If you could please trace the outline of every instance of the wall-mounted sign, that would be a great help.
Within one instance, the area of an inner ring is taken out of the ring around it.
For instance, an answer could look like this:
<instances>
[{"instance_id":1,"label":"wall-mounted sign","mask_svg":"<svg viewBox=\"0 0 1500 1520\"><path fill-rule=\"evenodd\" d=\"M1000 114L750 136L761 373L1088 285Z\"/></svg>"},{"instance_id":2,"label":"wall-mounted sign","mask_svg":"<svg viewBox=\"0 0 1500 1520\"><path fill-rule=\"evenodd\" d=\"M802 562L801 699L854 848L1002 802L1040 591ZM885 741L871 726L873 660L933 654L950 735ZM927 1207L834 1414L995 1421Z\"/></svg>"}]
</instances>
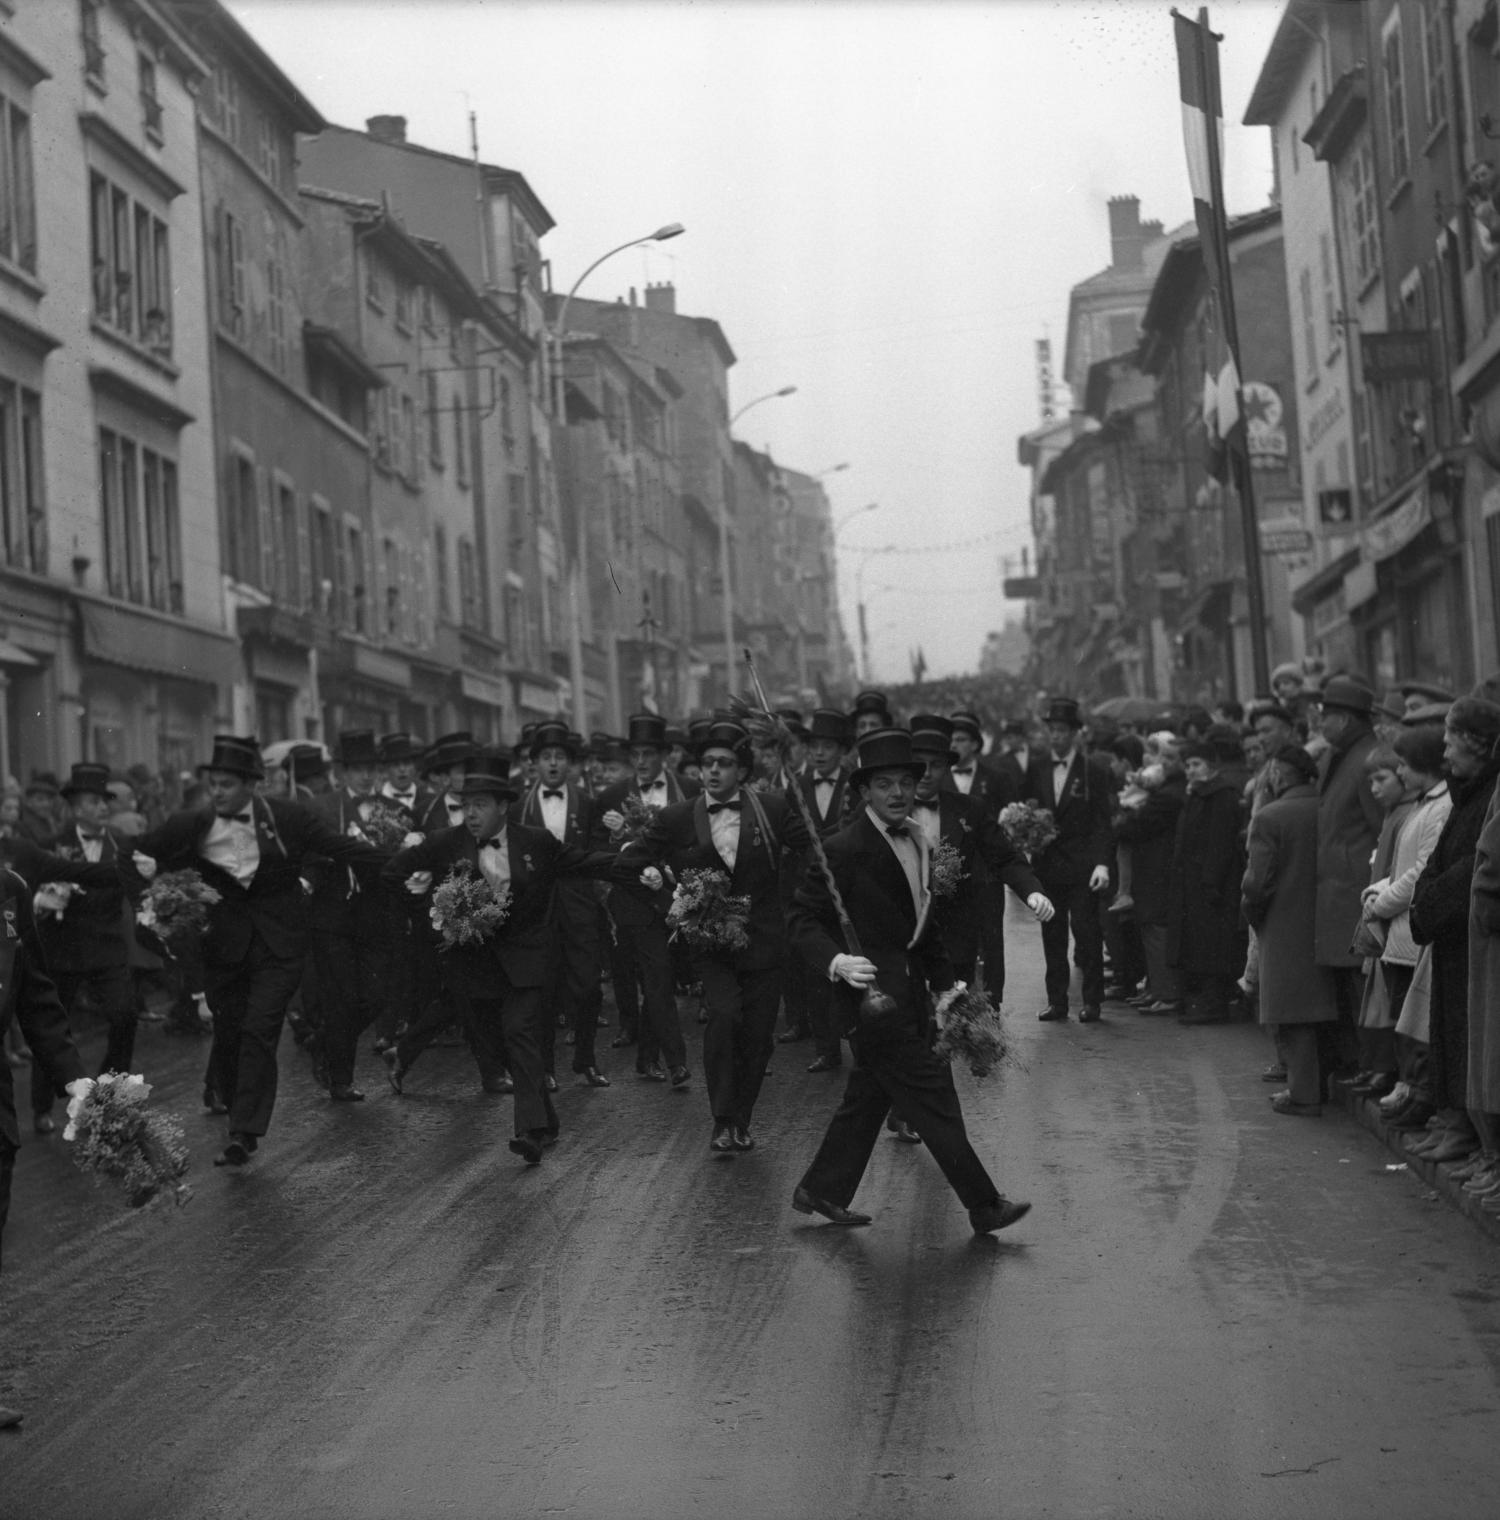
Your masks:
<instances>
[{"instance_id":1,"label":"wall-mounted sign","mask_svg":"<svg viewBox=\"0 0 1500 1520\"><path fill-rule=\"evenodd\" d=\"M1413 540L1432 520L1429 498L1425 480L1392 511L1366 525L1364 533L1366 553L1370 561L1380 561L1397 553Z\"/></svg>"},{"instance_id":2,"label":"wall-mounted sign","mask_svg":"<svg viewBox=\"0 0 1500 1520\"><path fill-rule=\"evenodd\" d=\"M1312 533L1296 520L1284 519L1262 522L1259 527L1262 554L1306 554L1312 547Z\"/></svg>"},{"instance_id":3,"label":"wall-mounted sign","mask_svg":"<svg viewBox=\"0 0 1500 1520\"><path fill-rule=\"evenodd\" d=\"M1381 333L1362 333L1359 340L1366 383L1376 384L1428 379L1431 374L1431 351L1430 334L1426 331L1415 330Z\"/></svg>"},{"instance_id":4,"label":"wall-mounted sign","mask_svg":"<svg viewBox=\"0 0 1500 1520\"><path fill-rule=\"evenodd\" d=\"M1264 381L1250 380L1242 386L1242 400L1246 419L1248 452L1252 468L1274 468L1285 465L1288 457L1288 443L1283 420L1283 404L1276 389Z\"/></svg>"},{"instance_id":5,"label":"wall-mounted sign","mask_svg":"<svg viewBox=\"0 0 1500 1520\"><path fill-rule=\"evenodd\" d=\"M1334 532L1350 530L1353 523L1353 491L1347 487L1336 487L1318 491L1317 495L1318 519L1321 527Z\"/></svg>"}]
</instances>

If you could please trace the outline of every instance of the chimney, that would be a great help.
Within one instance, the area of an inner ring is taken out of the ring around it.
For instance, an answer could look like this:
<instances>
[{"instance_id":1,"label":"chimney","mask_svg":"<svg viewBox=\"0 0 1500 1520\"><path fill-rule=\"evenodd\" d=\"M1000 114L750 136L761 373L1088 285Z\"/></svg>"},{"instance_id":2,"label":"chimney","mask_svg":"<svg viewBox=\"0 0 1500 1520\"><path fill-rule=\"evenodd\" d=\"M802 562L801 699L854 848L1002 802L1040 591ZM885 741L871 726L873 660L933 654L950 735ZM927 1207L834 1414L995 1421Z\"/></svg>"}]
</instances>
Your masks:
<instances>
[{"instance_id":1,"label":"chimney","mask_svg":"<svg viewBox=\"0 0 1500 1520\"><path fill-rule=\"evenodd\" d=\"M406 143L407 117L400 115L377 115L366 119L367 134L378 141L396 144Z\"/></svg>"},{"instance_id":2,"label":"chimney","mask_svg":"<svg viewBox=\"0 0 1500 1520\"><path fill-rule=\"evenodd\" d=\"M1140 270L1143 266L1143 250L1145 235L1139 216L1139 198L1133 195L1110 197L1108 204L1111 246L1111 267L1116 270Z\"/></svg>"},{"instance_id":3,"label":"chimney","mask_svg":"<svg viewBox=\"0 0 1500 1520\"><path fill-rule=\"evenodd\" d=\"M672 314L676 313L675 288L670 281L657 284L648 283L645 293L645 306L649 310Z\"/></svg>"}]
</instances>

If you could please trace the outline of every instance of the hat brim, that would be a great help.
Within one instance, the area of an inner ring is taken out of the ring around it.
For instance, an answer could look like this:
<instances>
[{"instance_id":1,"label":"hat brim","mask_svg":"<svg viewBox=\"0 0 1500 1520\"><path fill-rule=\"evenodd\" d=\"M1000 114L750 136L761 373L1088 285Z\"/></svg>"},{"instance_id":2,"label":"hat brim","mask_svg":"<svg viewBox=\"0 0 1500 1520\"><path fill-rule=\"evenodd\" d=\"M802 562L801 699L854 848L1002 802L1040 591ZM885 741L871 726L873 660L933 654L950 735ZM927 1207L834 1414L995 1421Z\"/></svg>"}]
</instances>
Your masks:
<instances>
[{"instance_id":1,"label":"hat brim","mask_svg":"<svg viewBox=\"0 0 1500 1520\"><path fill-rule=\"evenodd\" d=\"M519 798L520 792L514 785L508 782L504 783L487 779L466 779L457 792L460 799L482 795L492 795L512 802Z\"/></svg>"},{"instance_id":2,"label":"hat brim","mask_svg":"<svg viewBox=\"0 0 1500 1520\"><path fill-rule=\"evenodd\" d=\"M99 787L84 785L76 785L69 783L59 788L57 794L66 800L71 800L74 796L91 795L109 800L113 797L106 787Z\"/></svg>"},{"instance_id":3,"label":"hat brim","mask_svg":"<svg viewBox=\"0 0 1500 1520\"><path fill-rule=\"evenodd\" d=\"M897 762L857 768L850 774L849 785L856 788L878 772L889 770L900 770L911 776L915 780L921 780L926 774L926 762Z\"/></svg>"},{"instance_id":4,"label":"hat brim","mask_svg":"<svg viewBox=\"0 0 1500 1520\"><path fill-rule=\"evenodd\" d=\"M196 773L200 776L215 772L237 775L250 780L265 780L266 772L263 764L252 769L246 766L212 762L206 762L196 766Z\"/></svg>"}]
</instances>

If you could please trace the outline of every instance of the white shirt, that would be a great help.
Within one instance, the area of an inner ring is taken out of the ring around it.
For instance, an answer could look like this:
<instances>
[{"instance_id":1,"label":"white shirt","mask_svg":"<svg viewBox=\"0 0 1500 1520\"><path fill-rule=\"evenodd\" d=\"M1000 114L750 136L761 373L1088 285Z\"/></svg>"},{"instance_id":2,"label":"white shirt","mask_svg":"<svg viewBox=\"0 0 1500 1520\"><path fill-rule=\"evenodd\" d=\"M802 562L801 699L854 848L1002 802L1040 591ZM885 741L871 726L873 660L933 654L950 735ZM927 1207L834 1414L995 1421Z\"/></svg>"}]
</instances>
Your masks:
<instances>
[{"instance_id":1,"label":"white shirt","mask_svg":"<svg viewBox=\"0 0 1500 1520\"><path fill-rule=\"evenodd\" d=\"M259 864L260 854L254 821L253 808L248 805L244 813L227 817L217 815L200 848L202 858L224 870L242 886L248 886L255 876Z\"/></svg>"},{"instance_id":2,"label":"white shirt","mask_svg":"<svg viewBox=\"0 0 1500 1520\"><path fill-rule=\"evenodd\" d=\"M543 786L538 795L540 811L543 824L558 841L563 843L567 821L567 807L566 784L562 788L550 789ZM544 793L548 790L561 791L561 796L548 796Z\"/></svg>"},{"instance_id":3,"label":"white shirt","mask_svg":"<svg viewBox=\"0 0 1500 1520\"><path fill-rule=\"evenodd\" d=\"M416 800L416 785L412 786L408 791L397 791L390 782L386 782L381 790L381 796L394 801L409 811L414 811Z\"/></svg>"},{"instance_id":4,"label":"white shirt","mask_svg":"<svg viewBox=\"0 0 1500 1520\"><path fill-rule=\"evenodd\" d=\"M1073 752L1065 756L1054 757L1053 764L1054 799L1057 804L1062 802L1067 783L1068 774L1073 758Z\"/></svg>"},{"instance_id":5,"label":"white shirt","mask_svg":"<svg viewBox=\"0 0 1500 1520\"><path fill-rule=\"evenodd\" d=\"M1029 764L1029 745L1022 745L1011 752L1013 758L1024 776Z\"/></svg>"},{"instance_id":6,"label":"white shirt","mask_svg":"<svg viewBox=\"0 0 1500 1520\"><path fill-rule=\"evenodd\" d=\"M743 800L740 792L736 791L733 796L724 800L724 804L708 799L710 831L715 848L731 873L735 867L740 836L741 812L725 804L739 802L743 807Z\"/></svg>"},{"instance_id":7,"label":"white shirt","mask_svg":"<svg viewBox=\"0 0 1500 1520\"><path fill-rule=\"evenodd\" d=\"M901 866L911 892L914 910L920 919L922 906L921 853L915 840L909 833L893 838L889 831L892 826L879 818L872 809L867 808L867 813L877 829L885 839ZM908 825L896 826L915 828L922 826L909 819Z\"/></svg>"},{"instance_id":8,"label":"white shirt","mask_svg":"<svg viewBox=\"0 0 1500 1520\"><path fill-rule=\"evenodd\" d=\"M955 785L960 794L967 796L971 793L975 778L975 769L971 767L965 771L955 767L952 772L952 777Z\"/></svg>"},{"instance_id":9,"label":"white shirt","mask_svg":"<svg viewBox=\"0 0 1500 1520\"><path fill-rule=\"evenodd\" d=\"M85 860L91 863L97 863L101 861L103 852L104 838L102 834L92 837L85 835L81 829L75 829Z\"/></svg>"},{"instance_id":10,"label":"white shirt","mask_svg":"<svg viewBox=\"0 0 1500 1520\"><path fill-rule=\"evenodd\" d=\"M491 837L499 842L495 844L481 843L478 852L480 869L486 880L497 893L510 885L511 873L508 849L508 828L502 828L497 835Z\"/></svg>"},{"instance_id":11,"label":"white shirt","mask_svg":"<svg viewBox=\"0 0 1500 1520\"><path fill-rule=\"evenodd\" d=\"M934 799L930 804L917 799L907 823L921 828L930 849L935 848L940 839L941 823L939 800Z\"/></svg>"},{"instance_id":12,"label":"white shirt","mask_svg":"<svg viewBox=\"0 0 1500 1520\"><path fill-rule=\"evenodd\" d=\"M645 785L639 786L639 795L643 803L654 806L666 806L669 799L666 779L663 773L655 782Z\"/></svg>"},{"instance_id":13,"label":"white shirt","mask_svg":"<svg viewBox=\"0 0 1500 1520\"><path fill-rule=\"evenodd\" d=\"M446 793L444 798L450 827L465 822L464 801L453 793Z\"/></svg>"}]
</instances>

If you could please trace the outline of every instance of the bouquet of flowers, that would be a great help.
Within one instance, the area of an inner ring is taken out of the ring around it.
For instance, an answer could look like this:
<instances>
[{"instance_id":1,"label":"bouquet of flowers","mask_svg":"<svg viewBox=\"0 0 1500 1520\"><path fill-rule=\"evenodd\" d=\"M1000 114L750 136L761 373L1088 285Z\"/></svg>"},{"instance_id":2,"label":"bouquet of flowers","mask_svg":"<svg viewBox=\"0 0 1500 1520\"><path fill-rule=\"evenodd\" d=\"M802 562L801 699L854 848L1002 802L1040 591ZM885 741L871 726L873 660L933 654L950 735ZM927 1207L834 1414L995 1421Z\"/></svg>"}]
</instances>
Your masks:
<instances>
[{"instance_id":1,"label":"bouquet of flowers","mask_svg":"<svg viewBox=\"0 0 1500 1520\"><path fill-rule=\"evenodd\" d=\"M149 1111L145 1105L151 1089L141 1076L108 1071L96 1079L81 1078L68 1084L69 1100L64 1139L74 1143L73 1159L79 1168L99 1179L112 1179L120 1186L131 1208L143 1207L169 1191L179 1207L190 1199L191 1191L182 1180L190 1166L181 1124L172 1116Z\"/></svg>"},{"instance_id":2,"label":"bouquet of flowers","mask_svg":"<svg viewBox=\"0 0 1500 1520\"><path fill-rule=\"evenodd\" d=\"M667 916L672 938L680 937L691 949L703 953L734 953L748 948L749 897L729 893L729 878L721 871L710 869L688 869L681 873Z\"/></svg>"},{"instance_id":3,"label":"bouquet of flowers","mask_svg":"<svg viewBox=\"0 0 1500 1520\"><path fill-rule=\"evenodd\" d=\"M477 873L465 862L453 867L434 891L429 911L430 922L442 938L441 950L481 943L505 922L511 902L511 893L508 887L497 893L483 876Z\"/></svg>"},{"instance_id":4,"label":"bouquet of flowers","mask_svg":"<svg viewBox=\"0 0 1500 1520\"><path fill-rule=\"evenodd\" d=\"M55 916L60 922L64 917L66 909L74 895L81 895L86 890L74 883L52 882L45 883L38 888L33 900L34 913L39 917Z\"/></svg>"},{"instance_id":5,"label":"bouquet of flowers","mask_svg":"<svg viewBox=\"0 0 1500 1520\"><path fill-rule=\"evenodd\" d=\"M940 840L931 852L929 860L929 888L935 900L952 897L967 874L962 864L959 849L949 841Z\"/></svg>"},{"instance_id":6,"label":"bouquet of flowers","mask_svg":"<svg viewBox=\"0 0 1500 1520\"><path fill-rule=\"evenodd\" d=\"M619 809L623 820L621 826L612 836L614 842L623 845L639 842L644 836L650 824L660 810L656 806L645 803L637 796L626 796Z\"/></svg>"},{"instance_id":7,"label":"bouquet of flowers","mask_svg":"<svg viewBox=\"0 0 1500 1520\"><path fill-rule=\"evenodd\" d=\"M1034 859L1045 851L1057 837L1057 827L1052 812L1031 802L1015 802L1004 807L999 814L999 823L1016 849L1029 859Z\"/></svg>"},{"instance_id":8,"label":"bouquet of flowers","mask_svg":"<svg viewBox=\"0 0 1500 1520\"><path fill-rule=\"evenodd\" d=\"M1015 1058L1006 1035L1002 1012L980 985L940 999L937 1007L941 1028L934 1049L939 1057L951 1062L962 1061L976 1078L985 1079L1001 1066L1015 1063Z\"/></svg>"},{"instance_id":9,"label":"bouquet of flowers","mask_svg":"<svg viewBox=\"0 0 1500 1520\"><path fill-rule=\"evenodd\" d=\"M349 824L348 832L355 837L362 837L375 848L393 850L403 848L411 831L411 820L403 806L378 799L361 804L360 819Z\"/></svg>"},{"instance_id":10,"label":"bouquet of flowers","mask_svg":"<svg viewBox=\"0 0 1500 1520\"><path fill-rule=\"evenodd\" d=\"M202 935L206 927L209 908L221 901L221 893L206 884L196 870L190 868L160 874L154 877L147 889L137 911L137 922L140 927L151 929L174 954Z\"/></svg>"}]
</instances>

